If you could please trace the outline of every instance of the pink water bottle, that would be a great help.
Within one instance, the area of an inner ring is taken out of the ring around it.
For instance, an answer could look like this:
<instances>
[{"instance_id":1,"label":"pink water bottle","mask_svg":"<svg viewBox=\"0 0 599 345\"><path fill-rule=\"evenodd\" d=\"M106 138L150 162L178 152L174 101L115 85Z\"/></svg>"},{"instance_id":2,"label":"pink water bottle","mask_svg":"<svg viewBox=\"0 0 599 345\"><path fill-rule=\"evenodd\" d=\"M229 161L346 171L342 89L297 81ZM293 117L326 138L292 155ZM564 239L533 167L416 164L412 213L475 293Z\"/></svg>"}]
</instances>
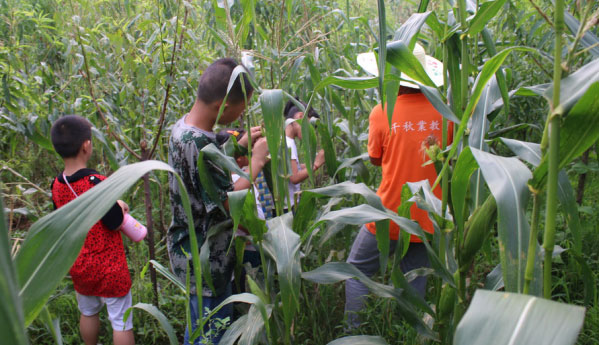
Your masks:
<instances>
[{"instance_id":1,"label":"pink water bottle","mask_svg":"<svg viewBox=\"0 0 599 345\"><path fill-rule=\"evenodd\" d=\"M147 228L126 212L124 215L124 220L121 228L122 232L134 242L139 242L145 238L147 234Z\"/></svg>"}]
</instances>

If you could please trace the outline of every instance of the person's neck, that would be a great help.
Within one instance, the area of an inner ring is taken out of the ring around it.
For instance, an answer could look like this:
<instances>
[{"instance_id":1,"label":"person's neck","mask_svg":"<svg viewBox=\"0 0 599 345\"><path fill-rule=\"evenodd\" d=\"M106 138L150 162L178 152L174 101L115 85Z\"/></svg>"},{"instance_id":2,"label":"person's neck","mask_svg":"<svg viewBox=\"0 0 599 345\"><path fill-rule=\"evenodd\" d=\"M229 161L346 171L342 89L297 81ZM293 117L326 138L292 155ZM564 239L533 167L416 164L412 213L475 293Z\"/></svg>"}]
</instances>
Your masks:
<instances>
[{"instance_id":1,"label":"person's neck","mask_svg":"<svg viewBox=\"0 0 599 345\"><path fill-rule=\"evenodd\" d=\"M216 121L216 117L218 114L218 108L216 111L216 115L214 107L198 100L196 100L192 108L185 119L185 124L193 126L206 131L212 132Z\"/></svg>"},{"instance_id":2,"label":"person's neck","mask_svg":"<svg viewBox=\"0 0 599 345\"><path fill-rule=\"evenodd\" d=\"M80 157L76 157L72 158L65 158L64 161L64 171L63 171L66 176L70 176L82 169L87 168L87 161L83 159Z\"/></svg>"}]
</instances>

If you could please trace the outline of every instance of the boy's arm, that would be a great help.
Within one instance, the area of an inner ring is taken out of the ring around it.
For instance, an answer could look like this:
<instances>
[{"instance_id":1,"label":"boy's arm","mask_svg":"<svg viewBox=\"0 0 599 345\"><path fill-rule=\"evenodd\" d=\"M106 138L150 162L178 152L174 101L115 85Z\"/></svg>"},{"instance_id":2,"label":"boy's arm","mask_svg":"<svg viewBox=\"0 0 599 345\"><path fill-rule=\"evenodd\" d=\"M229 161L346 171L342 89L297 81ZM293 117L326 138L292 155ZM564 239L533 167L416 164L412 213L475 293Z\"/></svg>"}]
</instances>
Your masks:
<instances>
[{"instance_id":1,"label":"boy's arm","mask_svg":"<svg viewBox=\"0 0 599 345\"><path fill-rule=\"evenodd\" d=\"M251 165L252 169L251 174L251 179L255 180L260 172L263 168L267 161L268 149L267 143L265 138L259 138L255 143L252 152L252 158ZM235 183L233 189L236 190L241 190L250 188L250 181L244 178L239 178Z\"/></svg>"},{"instance_id":2,"label":"boy's arm","mask_svg":"<svg viewBox=\"0 0 599 345\"><path fill-rule=\"evenodd\" d=\"M111 208L101 219L102 223L110 230L116 230L120 229L124 219L124 210L117 201ZM90 177L90 181L92 184L96 185L107 177L103 177L99 178L92 176L93 178Z\"/></svg>"}]
</instances>

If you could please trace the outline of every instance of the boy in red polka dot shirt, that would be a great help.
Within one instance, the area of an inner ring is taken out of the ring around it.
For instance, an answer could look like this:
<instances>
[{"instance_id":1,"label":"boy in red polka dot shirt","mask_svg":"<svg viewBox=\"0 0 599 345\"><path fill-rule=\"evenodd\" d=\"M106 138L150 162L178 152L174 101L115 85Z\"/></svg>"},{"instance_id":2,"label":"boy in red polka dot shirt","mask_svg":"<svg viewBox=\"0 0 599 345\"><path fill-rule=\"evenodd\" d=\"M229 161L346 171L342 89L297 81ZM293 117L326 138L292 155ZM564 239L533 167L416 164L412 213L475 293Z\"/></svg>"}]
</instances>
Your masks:
<instances>
[{"instance_id":1,"label":"boy in red polka dot shirt","mask_svg":"<svg viewBox=\"0 0 599 345\"><path fill-rule=\"evenodd\" d=\"M119 230L123 222L124 215L128 210L128 206L119 199L104 217L90 229L78 257L69 272L72 278L80 312L80 331L85 345L96 345L100 328L99 313L106 303L113 330L113 340L115 345L133 345L132 316L124 323L124 313L132 304L131 291L131 283L121 235ZM51 137L54 148L64 161L64 171L58 174L52 183L52 199L55 207L59 208L93 187L106 177L86 167L92 153L91 130L91 123L81 116L68 115L56 120L51 129Z\"/></svg>"}]
</instances>

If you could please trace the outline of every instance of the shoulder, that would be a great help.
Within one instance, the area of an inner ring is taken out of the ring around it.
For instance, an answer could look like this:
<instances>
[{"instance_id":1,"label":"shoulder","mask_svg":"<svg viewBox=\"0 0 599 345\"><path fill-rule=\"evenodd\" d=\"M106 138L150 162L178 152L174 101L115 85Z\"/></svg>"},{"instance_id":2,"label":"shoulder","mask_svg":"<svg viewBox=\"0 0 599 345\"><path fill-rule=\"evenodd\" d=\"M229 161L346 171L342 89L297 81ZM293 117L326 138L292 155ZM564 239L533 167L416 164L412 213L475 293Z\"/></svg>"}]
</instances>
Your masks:
<instances>
[{"instance_id":1,"label":"shoulder","mask_svg":"<svg viewBox=\"0 0 599 345\"><path fill-rule=\"evenodd\" d=\"M369 118L372 122L372 120L376 120L383 116L383 108L381 104L377 104L371 111L370 116L369 114Z\"/></svg>"},{"instance_id":2,"label":"shoulder","mask_svg":"<svg viewBox=\"0 0 599 345\"><path fill-rule=\"evenodd\" d=\"M92 185L96 185L107 178L106 176L97 173L89 175L88 179L89 181Z\"/></svg>"}]
</instances>

